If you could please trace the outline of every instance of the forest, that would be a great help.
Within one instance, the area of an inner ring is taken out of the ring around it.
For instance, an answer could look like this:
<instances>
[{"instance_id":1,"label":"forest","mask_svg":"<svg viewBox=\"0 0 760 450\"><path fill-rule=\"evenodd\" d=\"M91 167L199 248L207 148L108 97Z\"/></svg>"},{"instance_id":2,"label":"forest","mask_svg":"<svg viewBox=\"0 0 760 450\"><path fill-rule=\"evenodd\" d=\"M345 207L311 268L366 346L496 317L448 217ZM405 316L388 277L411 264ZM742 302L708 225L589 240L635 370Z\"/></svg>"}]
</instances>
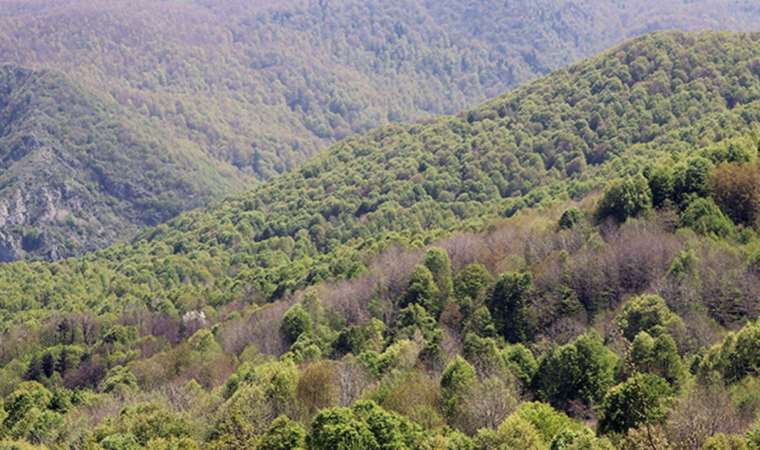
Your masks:
<instances>
[{"instance_id":1,"label":"forest","mask_svg":"<svg viewBox=\"0 0 760 450\"><path fill-rule=\"evenodd\" d=\"M299 168L207 208L194 210L141 232L133 240L57 262L22 261L0 265L0 449L306 449L534 450L583 449L760 449L760 122L760 33L660 32L636 39L463 112L409 124L391 124L340 141Z\"/></svg>"},{"instance_id":2,"label":"forest","mask_svg":"<svg viewBox=\"0 0 760 450\"><path fill-rule=\"evenodd\" d=\"M333 142L391 123L406 123L458 112L634 36L660 29L752 29L760 17L760 9L754 0L639 0L623 2L616 0L320 0L135 1L99 0L0 0L0 61L16 70L31 70L48 84L0 86L13 99L23 99L18 90L48 106L64 105L64 111L39 106L31 121L3 123L9 134L2 148L15 151L12 157L3 156L4 179L0 183L0 216L8 222L0 239L0 260L55 259L76 255L132 238L139 228L163 222L182 211L209 204L295 168ZM7 119L24 103L1 101ZM47 126L66 122L61 134Z\"/></svg>"}]
</instances>

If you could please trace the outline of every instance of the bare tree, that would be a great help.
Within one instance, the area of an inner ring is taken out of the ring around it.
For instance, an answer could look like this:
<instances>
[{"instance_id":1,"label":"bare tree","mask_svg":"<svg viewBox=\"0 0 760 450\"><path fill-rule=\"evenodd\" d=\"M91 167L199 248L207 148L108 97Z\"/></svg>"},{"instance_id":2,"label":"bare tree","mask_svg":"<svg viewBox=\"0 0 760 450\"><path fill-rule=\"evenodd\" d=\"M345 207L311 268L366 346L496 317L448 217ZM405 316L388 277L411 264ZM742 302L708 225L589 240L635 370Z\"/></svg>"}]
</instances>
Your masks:
<instances>
[{"instance_id":1,"label":"bare tree","mask_svg":"<svg viewBox=\"0 0 760 450\"><path fill-rule=\"evenodd\" d=\"M741 416L732 403L730 395L723 386L719 385L702 386L698 385L677 402L671 414L666 427L669 439L677 449L690 450L699 450L708 438L718 433L724 433L729 434L741 432L747 424L747 420Z\"/></svg>"}]
</instances>

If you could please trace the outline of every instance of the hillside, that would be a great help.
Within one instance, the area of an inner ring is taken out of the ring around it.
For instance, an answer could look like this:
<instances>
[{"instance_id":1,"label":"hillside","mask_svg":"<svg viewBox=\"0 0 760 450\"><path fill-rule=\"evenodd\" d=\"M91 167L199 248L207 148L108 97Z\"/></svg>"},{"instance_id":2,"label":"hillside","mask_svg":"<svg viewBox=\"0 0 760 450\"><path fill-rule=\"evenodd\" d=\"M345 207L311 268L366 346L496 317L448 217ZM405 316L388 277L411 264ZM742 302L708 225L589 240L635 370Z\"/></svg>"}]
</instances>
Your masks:
<instances>
[{"instance_id":1,"label":"hillside","mask_svg":"<svg viewBox=\"0 0 760 450\"><path fill-rule=\"evenodd\" d=\"M192 211L141 233L136 240L58 263L20 262L0 266L0 398L0 439L71 448L309 448L491 449L496 448L752 448L760 444L758 305L760 230L760 128L760 34L670 33L647 35L458 115L410 125L392 125L342 141L294 171L211 208Z\"/></svg>"},{"instance_id":2,"label":"hillside","mask_svg":"<svg viewBox=\"0 0 760 450\"><path fill-rule=\"evenodd\" d=\"M29 255L58 258L93 250L135 233L141 227L161 223L187 208L207 204L209 199L242 184L235 171L210 159L191 145L185 145L182 152L178 151L176 142L148 135L143 119L130 117L117 105L99 98L57 73L29 70L4 65L0 70L0 239L0 261L7 262Z\"/></svg>"},{"instance_id":3,"label":"hillside","mask_svg":"<svg viewBox=\"0 0 760 450\"><path fill-rule=\"evenodd\" d=\"M148 196L170 204L159 213L149 205L115 206L105 201L113 195L103 186L76 200L88 212L87 225L74 229L49 221L50 213L39 211L40 196L13 197L23 186L5 189L1 202L36 212L2 219L26 230L5 238L4 260L26 256L63 257L102 247L120 237L129 239L140 224L151 224L235 190L252 179L268 179L293 168L336 140L391 122L404 122L455 112L604 49L628 37L663 28L744 30L755 28L760 12L753 1L564 0L560 1L430 1L416 0L284 1L240 0L220 2L196 1L171 2L99 0L29 1L1 0L0 5L0 62L36 70L51 70L75 81L82 89L108 103L113 119L155 145L152 153L159 159L167 156L214 169L197 171L190 177L181 169L164 166L167 183L158 183ZM85 186L93 176L75 166L53 165L42 171L26 171L26 182L44 185L47 174ZM128 177L155 169L122 160L123 166L108 164L109 169ZM42 236L41 248L23 250L23 233ZM56 194L47 209L68 210L71 204L57 203ZM169 188L172 178L192 183L194 187ZM199 201L184 202L186 191Z\"/></svg>"}]
</instances>

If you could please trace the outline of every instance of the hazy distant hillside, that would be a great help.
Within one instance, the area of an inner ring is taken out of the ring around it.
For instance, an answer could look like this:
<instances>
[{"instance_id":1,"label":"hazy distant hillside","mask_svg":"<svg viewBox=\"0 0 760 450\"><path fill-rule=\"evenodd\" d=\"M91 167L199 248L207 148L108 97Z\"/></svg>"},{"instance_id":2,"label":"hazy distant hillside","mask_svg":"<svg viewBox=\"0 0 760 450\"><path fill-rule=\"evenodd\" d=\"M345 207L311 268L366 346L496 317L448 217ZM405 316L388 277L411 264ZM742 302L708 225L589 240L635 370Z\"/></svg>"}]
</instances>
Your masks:
<instances>
[{"instance_id":1,"label":"hazy distant hillside","mask_svg":"<svg viewBox=\"0 0 760 450\"><path fill-rule=\"evenodd\" d=\"M264 178L293 166L332 140L391 121L405 121L428 114L450 113L501 93L529 79L603 50L627 37L661 28L752 28L760 12L753 2L696 1L534 0L496 1L492 0L288 1L162 2L142 1L3 2L6 18L0 27L0 61L59 69L112 94L117 101L160 123L173 133L201 142L208 153Z\"/></svg>"},{"instance_id":2,"label":"hazy distant hillside","mask_svg":"<svg viewBox=\"0 0 760 450\"><path fill-rule=\"evenodd\" d=\"M7 261L30 255L57 258L95 249L131 235L142 226L160 223L189 207L206 204L211 198L240 184L237 174L231 169L213 161L192 145L184 145L181 152L176 143L150 131L142 118L133 118L116 104L98 98L60 74L43 71L32 71L12 66L0 67L0 261Z\"/></svg>"},{"instance_id":3,"label":"hazy distant hillside","mask_svg":"<svg viewBox=\"0 0 760 450\"><path fill-rule=\"evenodd\" d=\"M752 1L555 0L475 0L218 1L0 0L0 61L29 68L56 70L108 104L112 121L149 143L154 165L137 159L104 157L103 169L133 181L132 186L152 202L134 201L127 209L105 200L113 194L105 184L93 183L87 167L50 162L44 170L25 171L26 185L44 186L56 178L87 187L87 195L73 195L69 201L61 188L49 191L49 200L41 191L22 188L18 177L6 172L0 202L27 213L0 212L0 220L18 227L4 230L5 259L27 255L64 256L102 246L118 236L129 237L137 225L159 221L258 179L266 179L292 168L332 141L393 121L406 121L441 113L450 113L499 94L537 76L597 52L629 36L661 28L752 28L758 21L760 10ZM61 225L56 217L71 209L72 201L80 205L72 210L88 211L87 225L79 213L78 226ZM101 140L118 143L119 138L85 128L78 130L98 149ZM201 165L208 169L189 176L184 168ZM73 151L66 140L59 147L65 154ZM193 191L192 202L177 192ZM140 178L159 174L154 184ZM195 187L177 187L177 178ZM23 235L36 236L24 245ZM110 214L89 214L102 209ZM219 170L231 175L219 178Z\"/></svg>"}]
</instances>

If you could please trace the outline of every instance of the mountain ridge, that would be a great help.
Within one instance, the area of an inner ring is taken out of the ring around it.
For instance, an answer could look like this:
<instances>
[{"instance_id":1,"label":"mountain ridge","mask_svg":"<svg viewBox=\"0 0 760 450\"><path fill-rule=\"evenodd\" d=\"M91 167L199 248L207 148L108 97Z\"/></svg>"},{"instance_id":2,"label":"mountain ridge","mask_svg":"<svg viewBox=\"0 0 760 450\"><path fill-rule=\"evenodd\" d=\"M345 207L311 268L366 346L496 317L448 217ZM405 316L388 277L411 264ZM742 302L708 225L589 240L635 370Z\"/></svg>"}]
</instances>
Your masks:
<instances>
[{"instance_id":1,"label":"mountain ridge","mask_svg":"<svg viewBox=\"0 0 760 450\"><path fill-rule=\"evenodd\" d=\"M412 0L327 2L306 1L282 2L239 0L227 2L190 2L44 0L29 2L4 1L0 25L0 60L36 70L56 70L112 106L113 115L123 115L128 128L155 144L154 155L171 154L179 168L168 177L192 182L198 202L169 201L171 214L157 214L149 204L141 217L124 217L125 227L106 215L104 222L75 230L34 220L33 213L20 225L44 237L42 248L31 252L22 251L20 232L6 239L6 259L77 255L133 235L142 224L153 224L187 208L222 198L258 180L265 180L294 169L323 148L347 136L367 132L382 124L419 120L454 112L502 93L536 77L590 55L640 31L663 28L701 29L707 27L752 28L760 12L747 1L716 2L711 0L664 2L641 0L623 3L616 0L511 1L469 0L465 2ZM87 197L88 209L113 209L102 200L110 197L106 188ZM122 171L151 172L151 168L123 164ZM34 209L34 198L22 198L28 211ZM76 183L88 183L92 175L84 172ZM203 165L190 176L184 168L197 164ZM169 188L156 196L173 197L176 193ZM65 176L72 180L78 176L74 169ZM5 204L13 205L18 198L10 196Z\"/></svg>"}]
</instances>

